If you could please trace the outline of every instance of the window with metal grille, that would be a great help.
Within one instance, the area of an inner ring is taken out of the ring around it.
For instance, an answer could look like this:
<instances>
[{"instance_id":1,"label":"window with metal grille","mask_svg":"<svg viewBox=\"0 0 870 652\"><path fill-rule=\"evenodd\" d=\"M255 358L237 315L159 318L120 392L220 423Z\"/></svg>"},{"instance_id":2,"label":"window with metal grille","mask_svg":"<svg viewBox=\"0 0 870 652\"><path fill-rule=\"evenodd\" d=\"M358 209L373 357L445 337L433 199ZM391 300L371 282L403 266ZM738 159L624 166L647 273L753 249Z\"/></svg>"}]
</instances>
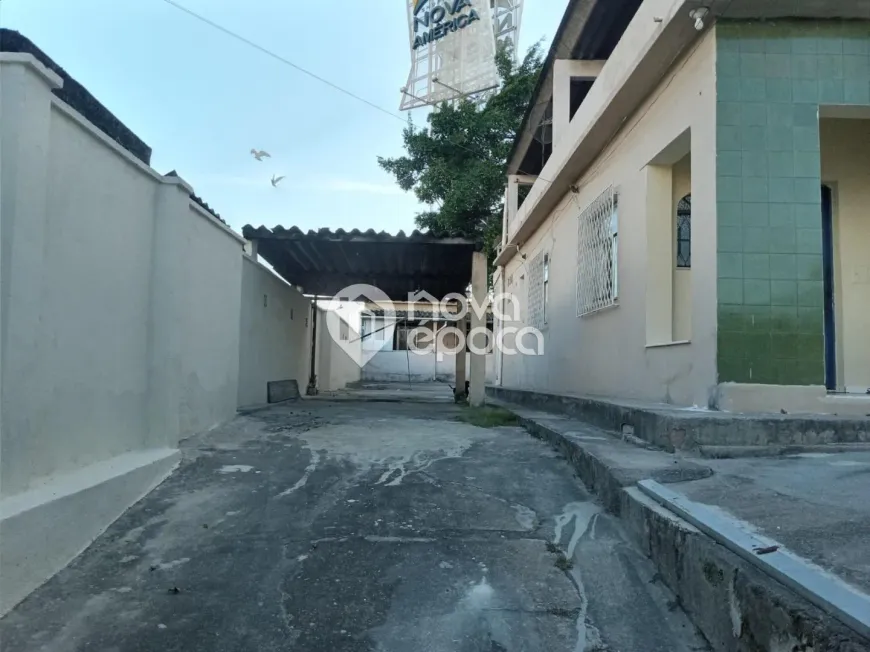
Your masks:
<instances>
[{"instance_id":1,"label":"window with metal grille","mask_svg":"<svg viewBox=\"0 0 870 652\"><path fill-rule=\"evenodd\" d=\"M549 266L550 262L548 254L545 254L543 260L543 270L542 274L543 280L543 322L546 324L548 320L548 308L549 286Z\"/></svg>"},{"instance_id":2,"label":"window with metal grille","mask_svg":"<svg viewBox=\"0 0 870 652\"><path fill-rule=\"evenodd\" d=\"M618 296L618 196L611 185L579 214L578 222L577 289L577 315L582 316L615 304Z\"/></svg>"},{"instance_id":3,"label":"window with metal grille","mask_svg":"<svg viewBox=\"0 0 870 652\"><path fill-rule=\"evenodd\" d=\"M691 194L688 194L678 202L676 217L676 264L677 268L691 268Z\"/></svg>"},{"instance_id":4,"label":"window with metal grille","mask_svg":"<svg viewBox=\"0 0 870 652\"><path fill-rule=\"evenodd\" d=\"M544 277L545 255L543 252L539 252L532 260L528 269L528 324L535 328L541 329L545 324L545 311L544 302L545 298L544 289Z\"/></svg>"}]
</instances>

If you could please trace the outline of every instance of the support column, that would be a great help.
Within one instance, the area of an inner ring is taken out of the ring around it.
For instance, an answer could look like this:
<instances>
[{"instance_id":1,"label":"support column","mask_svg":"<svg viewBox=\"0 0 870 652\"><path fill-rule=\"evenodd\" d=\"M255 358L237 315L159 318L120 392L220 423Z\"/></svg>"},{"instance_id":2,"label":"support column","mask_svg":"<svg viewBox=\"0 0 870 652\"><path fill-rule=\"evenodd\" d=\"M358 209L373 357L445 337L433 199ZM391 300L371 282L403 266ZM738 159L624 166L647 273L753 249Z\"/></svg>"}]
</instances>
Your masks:
<instances>
[{"instance_id":1,"label":"support column","mask_svg":"<svg viewBox=\"0 0 870 652\"><path fill-rule=\"evenodd\" d=\"M472 295L474 304L477 309L471 309L471 329L474 336L473 345L470 355L470 382L469 403L473 406L482 406L485 401L485 378L486 360L485 347L486 341L483 335L486 324L486 312L482 309L486 301L487 281L487 262L485 254L481 252L474 252L472 259Z\"/></svg>"},{"instance_id":2,"label":"support column","mask_svg":"<svg viewBox=\"0 0 870 652\"><path fill-rule=\"evenodd\" d=\"M312 323L311 338L310 361L310 371L309 382L306 391L306 395L313 396L317 394L317 376L316 372L317 364L316 352L317 348L317 318L318 312L317 301L315 297L312 303Z\"/></svg>"},{"instance_id":3,"label":"support column","mask_svg":"<svg viewBox=\"0 0 870 652\"><path fill-rule=\"evenodd\" d=\"M157 192L152 248L150 288L150 308L148 338L149 387L148 398L149 444L155 447L166 446L172 448L177 447L181 432L180 414L182 389L185 323L188 306L186 292L189 287L187 254L179 225L183 224L189 210L191 189L180 177L165 177Z\"/></svg>"},{"instance_id":4,"label":"support column","mask_svg":"<svg viewBox=\"0 0 870 652\"><path fill-rule=\"evenodd\" d=\"M553 141L554 149L566 136L571 119L571 108L570 103L572 79L594 80L598 77L606 61L602 60L558 60L554 61L553 78Z\"/></svg>"},{"instance_id":5,"label":"support column","mask_svg":"<svg viewBox=\"0 0 870 652\"><path fill-rule=\"evenodd\" d=\"M464 395L466 376L466 361L467 343L465 337L467 320L467 316L456 322L456 327L460 332L460 342L462 346L460 351L455 354L455 389L454 391L457 396Z\"/></svg>"},{"instance_id":6,"label":"support column","mask_svg":"<svg viewBox=\"0 0 870 652\"><path fill-rule=\"evenodd\" d=\"M672 187L672 168L667 165L647 165L644 169L646 188L646 235L647 243L646 296L646 345L664 344L673 341L673 282L674 254L673 247L674 239L673 219L671 213L673 192Z\"/></svg>"}]
</instances>

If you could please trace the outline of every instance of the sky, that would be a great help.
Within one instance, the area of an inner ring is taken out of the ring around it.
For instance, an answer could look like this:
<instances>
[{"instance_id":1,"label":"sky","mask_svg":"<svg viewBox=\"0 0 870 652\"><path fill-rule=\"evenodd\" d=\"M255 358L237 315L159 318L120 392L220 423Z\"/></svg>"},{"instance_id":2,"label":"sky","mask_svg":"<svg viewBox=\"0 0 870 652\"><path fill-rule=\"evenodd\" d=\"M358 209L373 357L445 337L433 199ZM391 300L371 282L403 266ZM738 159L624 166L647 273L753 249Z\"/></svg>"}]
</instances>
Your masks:
<instances>
[{"instance_id":1,"label":"sky","mask_svg":"<svg viewBox=\"0 0 870 652\"><path fill-rule=\"evenodd\" d=\"M402 132L407 114L399 113L400 89L405 84L410 66L404 0L329 1L277 0L176 0L191 10L396 115L391 116L339 92L193 18L162 0L0 0L0 26L20 31L57 62L153 149L151 165L162 174L174 169L238 232L243 225L343 229L414 230L414 215L424 208L377 165L377 157L402 155ZM525 0L520 42L521 52L542 38L548 48L568 0ZM273 157L258 163L249 153L252 148L267 150ZM416 124L425 124L425 109L411 111ZM273 174L286 176L276 189L269 183Z\"/></svg>"}]
</instances>

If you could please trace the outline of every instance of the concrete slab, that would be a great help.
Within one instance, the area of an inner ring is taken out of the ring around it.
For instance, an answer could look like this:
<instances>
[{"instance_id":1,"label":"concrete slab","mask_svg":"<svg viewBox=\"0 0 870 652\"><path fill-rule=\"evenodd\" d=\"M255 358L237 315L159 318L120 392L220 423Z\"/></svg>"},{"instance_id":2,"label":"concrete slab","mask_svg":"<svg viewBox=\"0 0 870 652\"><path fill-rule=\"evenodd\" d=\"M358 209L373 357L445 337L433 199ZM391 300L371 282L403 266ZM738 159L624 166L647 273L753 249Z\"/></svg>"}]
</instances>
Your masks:
<instances>
[{"instance_id":1,"label":"concrete slab","mask_svg":"<svg viewBox=\"0 0 870 652\"><path fill-rule=\"evenodd\" d=\"M823 453L815 452L772 458L706 460L715 472L714 476L699 481L682 484L678 489L696 502L717 506L757 527L760 532L783 543L787 547L808 560L836 574L870 594L870 464L870 452Z\"/></svg>"},{"instance_id":2,"label":"concrete slab","mask_svg":"<svg viewBox=\"0 0 870 652\"><path fill-rule=\"evenodd\" d=\"M276 403L300 398L300 394L297 381L295 380L283 380L279 381L272 381L267 383L267 399L268 403Z\"/></svg>"},{"instance_id":3,"label":"concrete slab","mask_svg":"<svg viewBox=\"0 0 870 652\"><path fill-rule=\"evenodd\" d=\"M622 488L635 485L641 479L652 478L664 484L708 477L713 471L701 460L696 460L650 448L643 448L623 440L606 431L579 420L518 407L495 399L494 403L510 409L529 432L555 446L572 462L580 477L592 491L598 495L607 509L619 514Z\"/></svg>"},{"instance_id":4,"label":"concrete slab","mask_svg":"<svg viewBox=\"0 0 870 652\"><path fill-rule=\"evenodd\" d=\"M870 595L865 594L836 576L813 564L784 547L780 541L760 534L755 527L730 515L715 507L698 503L689 499L683 494L651 480L643 480L637 484L644 493L697 527L716 541L761 570L865 637L870 637Z\"/></svg>"},{"instance_id":5,"label":"concrete slab","mask_svg":"<svg viewBox=\"0 0 870 652\"><path fill-rule=\"evenodd\" d=\"M626 652L687 652L706 648L681 610L668 607L674 597L654 578L655 568L633 546L619 523L591 499L560 455L517 428L482 429L455 421L461 407L446 404L316 400L278 406L238 417L232 424L184 442L184 460L176 473L128 511L83 554L0 621L3 648L23 652L39 650L238 650L525 651L616 649Z\"/></svg>"}]
</instances>

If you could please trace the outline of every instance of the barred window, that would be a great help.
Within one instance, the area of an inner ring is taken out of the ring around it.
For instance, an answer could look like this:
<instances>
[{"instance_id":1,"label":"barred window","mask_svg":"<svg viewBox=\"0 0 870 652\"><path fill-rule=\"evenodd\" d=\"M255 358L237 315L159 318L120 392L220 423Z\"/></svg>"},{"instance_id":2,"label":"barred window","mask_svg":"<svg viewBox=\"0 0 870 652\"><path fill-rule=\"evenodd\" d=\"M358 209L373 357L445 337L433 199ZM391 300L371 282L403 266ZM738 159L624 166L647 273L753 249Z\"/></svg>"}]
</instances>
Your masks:
<instances>
[{"instance_id":1,"label":"barred window","mask_svg":"<svg viewBox=\"0 0 870 652\"><path fill-rule=\"evenodd\" d=\"M544 281L545 253L539 252L531 261L528 268L528 324L535 328L542 329L545 323L545 304Z\"/></svg>"},{"instance_id":2,"label":"barred window","mask_svg":"<svg viewBox=\"0 0 870 652\"><path fill-rule=\"evenodd\" d=\"M577 291L577 315L582 316L615 304L618 296L618 196L611 185L579 214L578 222Z\"/></svg>"},{"instance_id":3,"label":"barred window","mask_svg":"<svg viewBox=\"0 0 870 652\"><path fill-rule=\"evenodd\" d=\"M678 203L676 215L676 264L677 268L691 268L691 194L687 194Z\"/></svg>"},{"instance_id":4,"label":"barred window","mask_svg":"<svg viewBox=\"0 0 870 652\"><path fill-rule=\"evenodd\" d=\"M549 286L549 266L550 262L548 254L544 254L543 262L542 281L543 307L543 323L546 324L548 320L548 308Z\"/></svg>"}]
</instances>

